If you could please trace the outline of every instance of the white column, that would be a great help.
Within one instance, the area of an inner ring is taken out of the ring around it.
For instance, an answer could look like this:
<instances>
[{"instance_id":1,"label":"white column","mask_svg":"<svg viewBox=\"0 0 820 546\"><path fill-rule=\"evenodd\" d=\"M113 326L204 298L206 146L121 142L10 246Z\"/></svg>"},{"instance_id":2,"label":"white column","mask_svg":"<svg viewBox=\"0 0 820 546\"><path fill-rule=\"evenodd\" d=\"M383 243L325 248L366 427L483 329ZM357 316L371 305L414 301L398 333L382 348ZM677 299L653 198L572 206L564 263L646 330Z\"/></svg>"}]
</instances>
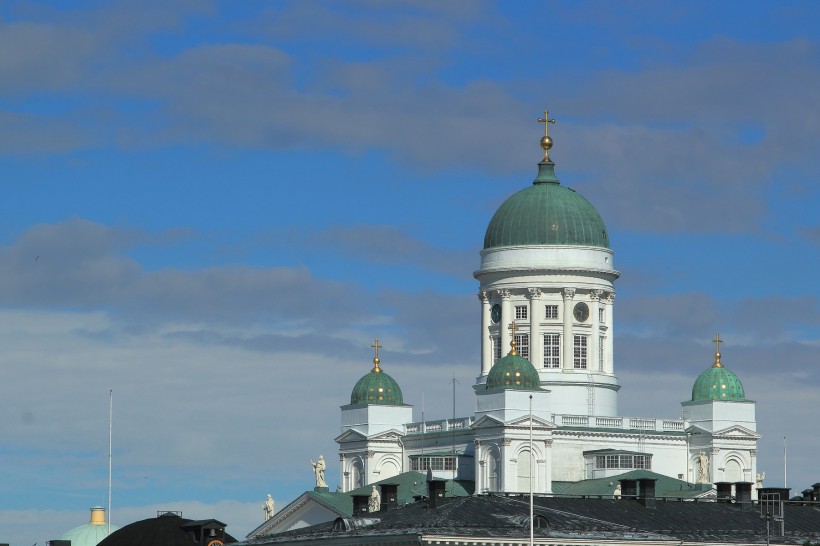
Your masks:
<instances>
[{"instance_id":1,"label":"white column","mask_svg":"<svg viewBox=\"0 0 820 546\"><path fill-rule=\"evenodd\" d=\"M474 490L476 494L483 492L485 487L486 481L484 471L485 464L481 450L480 440L474 440L474 467L475 479Z\"/></svg>"},{"instance_id":2,"label":"white column","mask_svg":"<svg viewBox=\"0 0 820 546\"><path fill-rule=\"evenodd\" d=\"M552 493L552 463L553 459L552 448L553 439L548 439L544 441L545 449L545 459L546 463L545 478L546 482L544 491L547 493Z\"/></svg>"},{"instance_id":3,"label":"white column","mask_svg":"<svg viewBox=\"0 0 820 546\"><path fill-rule=\"evenodd\" d=\"M538 369L543 368L543 336L540 330L540 321L544 311L541 301L541 288L529 288L530 302L529 314L530 318L530 333L529 337L530 353L530 362Z\"/></svg>"},{"instance_id":4,"label":"white column","mask_svg":"<svg viewBox=\"0 0 820 546\"><path fill-rule=\"evenodd\" d=\"M498 290L498 294L501 299L501 320L499 324L501 348L501 357L506 356L510 350L511 332L508 327L514 318L511 312L510 290L506 289Z\"/></svg>"},{"instance_id":5,"label":"white column","mask_svg":"<svg viewBox=\"0 0 820 546\"><path fill-rule=\"evenodd\" d=\"M573 310L572 306L575 293L575 288L564 288L563 293L563 336L562 351L561 360L563 369L573 369L574 342L572 332Z\"/></svg>"},{"instance_id":6,"label":"white column","mask_svg":"<svg viewBox=\"0 0 820 546\"><path fill-rule=\"evenodd\" d=\"M502 438L500 443L501 469L501 474L499 477L499 491L508 492L517 490L517 470L510 459L511 450L510 446L512 441L508 438Z\"/></svg>"},{"instance_id":7,"label":"white column","mask_svg":"<svg viewBox=\"0 0 820 546\"><path fill-rule=\"evenodd\" d=\"M606 337L605 360L605 365L604 372L610 374L614 374L614 305L615 293L609 293L607 297L607 304L606 309L607 313L608 328Z\"/></svg>"},{"instance_id":8,"label":"white column","mask_svg":"<svg viewBox=\"0 0 820 546\"><path fill-rule=\"evenodd\" d=\"M604 363L599 361L600 349L600 315L599 311L600 305L600 298L603 290L594 290L590 293L591 321L592 333L590 342L590 347L592 354L588 361L595 364L588 367L592 371L604 371Z\"/></svg>"},{"instance_id":9,"label":"white column","mask_svg":"<svg viewBox=\"0 0 820 546\"><path fill-rule=\"evenodd\" d=\"M340 485L342 492L346 492L349 490L348 485L348 479L345 473L345 458L344 454L339 453Z\"/></svg>"},{"instance_id":10,"label":"white column","mask_svg":"<svg viewBox=\"0 0 820 546\"><path fill-rule=\"evenodd\" d=\"M488 294L485 290L477 294L481 304L481 375L487 375L492 367L492 341L489 334L490 314L491 307L490 306Z\"/></svg>"}]
</instances>

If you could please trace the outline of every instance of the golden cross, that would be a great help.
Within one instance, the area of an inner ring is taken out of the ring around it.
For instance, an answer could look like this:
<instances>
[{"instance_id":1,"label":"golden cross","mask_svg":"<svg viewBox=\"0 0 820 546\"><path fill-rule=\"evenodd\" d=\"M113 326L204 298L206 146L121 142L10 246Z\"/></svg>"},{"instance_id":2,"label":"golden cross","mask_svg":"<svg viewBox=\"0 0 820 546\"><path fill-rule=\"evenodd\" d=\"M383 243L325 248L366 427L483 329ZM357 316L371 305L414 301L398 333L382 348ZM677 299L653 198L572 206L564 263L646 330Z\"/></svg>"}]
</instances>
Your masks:
<instances>
[{"instance_id":1,"label":"golden cross","mask_svg":"<svg viewBox=\"0 0 820 546\"><path fill-rule=\"evenodd\" d=\"M719 347L720 343L725 342L720 339L719 332L712 341L716 344L716 349L714 367L722 367L720 360L720 351Z\"/></svg>"},{"instance_id":2,"label":"golden cross","mask_svg":"<svg viewBox=\"0 0 820 546\"><path fill-rule=\"evenodd\" d=\"M379 349L384 347L379 344L379 340L376 337L375 341L376 342L370 346L375 349L375 358L378 359L379 357Z\"/></svg>"},{"instance_id":3,"label":"golden cross","mask_svg":"<svg viewBox=\"0 0 820 546\"><path fill-rule=\"evenodd\" d=\"M510 344L511 349L509 353L511 355L517 355L516 338L515 339L516 327L516 322L511 322L508 328L512 332Z\"/></svg>"},{"instance_id":4,"label":"golden cross","mask_svg":"<svg viewBox=\"0 0 820 546\"><path fill-rule=\"evenodd\" d=\"M553 119L550 119L549 116L547 109L544 112L544 117L542 118L537 118L538 123L544 123L545 125L545 133L544 138L548 137L548 126L550 123L555 124L557 120Z\"/></svg>"}]
</instances>

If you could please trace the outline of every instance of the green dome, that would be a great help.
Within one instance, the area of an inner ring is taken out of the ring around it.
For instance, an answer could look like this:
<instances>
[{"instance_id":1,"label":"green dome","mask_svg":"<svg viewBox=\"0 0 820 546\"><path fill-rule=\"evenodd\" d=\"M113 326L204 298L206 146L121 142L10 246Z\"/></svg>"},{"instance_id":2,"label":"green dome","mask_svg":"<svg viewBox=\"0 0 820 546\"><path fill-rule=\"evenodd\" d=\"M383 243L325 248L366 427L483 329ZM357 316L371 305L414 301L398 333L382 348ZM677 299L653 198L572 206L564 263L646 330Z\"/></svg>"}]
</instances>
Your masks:
<instances>
[{"instance_id":1,"label":"green dome","mask_svg":"<svg viewBox=\"0 0 820 546\"><path fill-rule=\"evenodd\" d=\"M484 240L484 249L522 245L576 245L609 248L608 234L604 223L597 211L584 197L569 188L561 186L554 172L554 162L541 162L539 166L539 173L533 185L509 197L498 209L489 223Z\"/></svg>"},{"instance_id":2,"label":"green dome","mask_svg":"<svg viewBox=\"0 0 820 546\"><path fill-rule=\"evenodd\" d=\"M351 396L351 404L370 404L393 405L403 405L403 398L401 390L396 381L390 376L379 368L378 357L374 361L375 365L371 372L361 378L354 387Z\"/></svg>"},{"instance_id":3,"label":"green dome","mask_svg":"<svg viewBox=\"0 0 820 546\"><path fill-rule=\"evenodd\" d=\"M486 383L486 389L508 389L531 390L540 389L540 379L538 373L532 364L526 359L516 354L510 354L498 360L491 369L488 375Z\"/></svg>"},{"instance_id":4,"label":"green dome","mask_svg":"<svg viewBox=\"0 0 820 546\"><path fill-rule=\"evenodd\" d=\"M718 365L710 368L701 373L696 380L692 389L692 401L707 400L742 401L746 399L744 389L739 379L736 374L724 367L717 362Z\"/></svg>"},{"instance_id":5,"label":"green dome","mask_svg":"<svg viewBox=\"0 0 820 546\"><path fill-rule=\"evenodd\" d=\"M105 512L103 507L97 506L91 508L91 518L89 523L84 525L79 526L63 534L60 538L62 540L70 540L73 546L95 546L108 536L109 526L105 520ZM117 531L119 527L111 524L110 528L111 532Z\"/></svg>"}]
</instances>

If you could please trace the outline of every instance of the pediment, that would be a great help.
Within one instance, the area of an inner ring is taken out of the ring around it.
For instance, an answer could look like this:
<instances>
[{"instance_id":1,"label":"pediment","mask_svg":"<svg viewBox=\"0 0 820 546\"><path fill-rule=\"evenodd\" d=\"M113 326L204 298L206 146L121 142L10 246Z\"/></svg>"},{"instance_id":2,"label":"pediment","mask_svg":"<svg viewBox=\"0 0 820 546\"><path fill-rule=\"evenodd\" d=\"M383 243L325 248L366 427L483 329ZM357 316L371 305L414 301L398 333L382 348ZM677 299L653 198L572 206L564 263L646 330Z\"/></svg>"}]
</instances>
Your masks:
<instances>
[{"instance_id":1,"label":"pediment","mask_svg":"<svg viewBox=\"0 0 820 546\"><path fill-rule=\"evenodd\" d=\"M505 425L502 421L493 417L485 415L480 418L474 422L471 428L475 429L488 428L494 428Z\"/></svg>"},{"instance_id":2,"label":"pediment","mask_svg":"<svg viewBox=\"0 0 820 546\"><path fill-rule=\"evenodd\" d=\"M360 432L354 429L350 429L335 438L336 443L342 443L360 441L367 440L366 436Z\"/></svg>"},{"instance_id":3,"label":"pediment","mask_svg":"<svg viewBox=\"0 0 820 546\"><path fill-rule=\"evenodd\" d=\"M399 430L395 429L390 430L381 432L381 433L368 437L369 440L390 441L394 441L399 439L405 436Z\"/></svg>"},{"instance_id":4,"label":"pediment","mask_svg":"<svg viewBox=\"0 0 820 546\"><path fill-rule=\"evenodd\" d=\"M738 425L733 425L733 426L714 432L713 436L742 438L747 439L757 439L761 438L761 435L745 427Z\"/></svg>"},{"instance_id":5,"label":"pediment","mask_svg":"<svg viewBox=\"0 0 820 546\"><path fill-rule=\"evenodd\" d=\"M532 425L534 428L545 429L556 429L557 427L554 422L532 415ZM530 416L526 415L515 419L507 423L507 426L526 427L530 427Z\"/></svg>"},{"instance_id":6,"label":"pediment","mask_svg":"<svg viewBox=\"0 0 820 546\"><path fill-rule=\"evenodd\" d=\"M685 432L692 435L710 435L711 433L705 429L702 428L694 425L691 425L687 428L686 428Z\"/></svg>"}]
</instances>

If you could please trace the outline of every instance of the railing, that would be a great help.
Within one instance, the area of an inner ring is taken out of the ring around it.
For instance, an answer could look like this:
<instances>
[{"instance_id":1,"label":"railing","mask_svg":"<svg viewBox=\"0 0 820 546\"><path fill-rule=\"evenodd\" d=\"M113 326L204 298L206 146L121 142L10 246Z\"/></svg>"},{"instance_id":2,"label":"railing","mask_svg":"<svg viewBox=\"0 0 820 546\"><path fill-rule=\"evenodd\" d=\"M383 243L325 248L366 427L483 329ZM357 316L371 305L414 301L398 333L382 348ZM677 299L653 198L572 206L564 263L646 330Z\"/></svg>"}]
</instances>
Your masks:
<instances>
[{"instance_id":1,"label":"railing","mask_svg":"<svg viewBox=\"0 0 820 546\"><path fill-rule=\"evenodd\" d=\"M454 430L469 429L472 425L474 421L474 417L465 417L461 418L437 420L433 421L417 422L410 423L406 425L407 434L414 434L438 432Z\"/></svg>"},{"instance_id":2,"label":"railing","mask_svg":"<svg viewBox=\"0 0 820 546\"><path fill-rule=\"evenodd\" d=\"M553 421L559 426L649 431L654 432L685 432L685 420L678 420L620 417L603 417L579 415L553 414ZM469 429L475 421L473 416L453 419L447 419L410 423L406 425L406 434L416 434L440 432Z\"/></svg>"},{"instance_id":3,"label":"railing","mask_svg":"<svg viewBox=\"0 0 820 546\"><path fill-rule=\"evenodd\" d=\"M642 418L610 417L596 417L579 415L553 414L553 421L559 426L591 428L602 428L628 430L634 430L658 432L683 432L685 429L685 420L679 420L658 419Z\"/></svg>"}]
</instances>

